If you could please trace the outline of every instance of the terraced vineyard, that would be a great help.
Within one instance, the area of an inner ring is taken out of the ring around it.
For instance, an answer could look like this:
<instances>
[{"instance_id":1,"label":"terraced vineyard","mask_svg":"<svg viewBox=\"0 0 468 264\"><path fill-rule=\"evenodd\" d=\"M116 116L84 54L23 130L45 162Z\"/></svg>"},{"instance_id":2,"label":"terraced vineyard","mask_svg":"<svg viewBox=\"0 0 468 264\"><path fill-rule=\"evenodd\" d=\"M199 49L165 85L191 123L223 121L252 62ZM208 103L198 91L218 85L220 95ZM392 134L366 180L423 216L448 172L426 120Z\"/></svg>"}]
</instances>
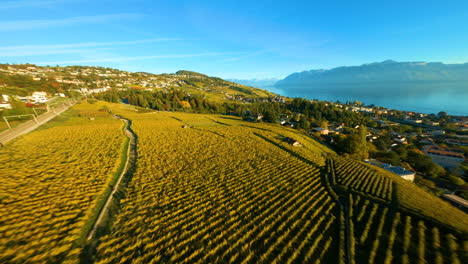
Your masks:
<instances>
[{"instance_id":1,"label":"terraced vineyard","mask_svg":"<svg viewBox=\"0 0 468 264\"><path fill-rule=\"evenodd\" d=\"M104 194L106 187L120 163L120 154L124 138L121 131L122 122L108 117L96 118L93 122L86 118L73 117L63 123L31 133L16 140L0 150L0 173L1 177L0 192L0 263L55 263L64 261L77 262L81 249L79 245L86 231L98 198ZM79 105L74 111L87 107Z\"/></svg>"},{"instance_id":2,"label":"terraced vineyard","mask_svg":"<svg viewBox=\"0 0 468 264\"><path fill-rule=\"evenodd\" d=\"M399 206L400 199L408 199L408 197L400 197L399 193L392 189L392 186L408 188L399 178L394 180L381 174L358 162L344 159L336 156L329 155L327 162L327 170L332 176L337 178L336 183L341 199L345 200L348 210L350 237L351 254L350 263L466 263L468 244L466 233L467 226L466 219L462 212L456 210L450 211L451 215L446 217L457 218L457 221L444 220L452 225L443 224L435 219L426 217L433 212L426 212L427 208L419 208L420 213Z\"/></svg>"},{"instance_id":3,"label":"terraced vineyard","mask_svg":"<svg viewBox=\"0 0 468 264\"><path fill-rule=\"evenodd\" d=\"M9 179L0 185L0 263L40 262L45 263L232 263L468 263L468 219L464 213L406 181L366 164L338 156L306 135L277 125L243 122L238 117L167 112L150 112L130 106L104 103L88 104L83 103L74 107L69 119L49 125L40 130L18 139L0 150L1 174ZM101 232L84 247L82 238L87 234L102 201L108 196L114 173L122 163L122 149L125 145L121 122L111 117L106 109L132 120L131 127L137 136L137 164L115 196L117 201L107 222L111 224L106 235ZM303 147L296 147L285 142L288 137L300 142Z\"/></svg>"},{"instance_id":4,"label":"terraced vineyard","mask_svg":"<svg viewBox=\"0 0 468 264\"><path fill-rule=\"evenodd\" d=\"M150 113L145 117L133 117L135 131L139 136L139 165L128 189L128 196L122 201L122 209L115 222L112 233L103 238L98 250L99 263L113 263L130 259L142 263L151 262L201 263L220 262L225 263L234 262L253 263L261 261L267 263L301 263L321 260L327 263L338 261L335 253L338 247L336 205L321 183L319 168L299 160L277 146L284 147L274 133L263 131L262 136L276 144L260 139L256 134L259 130L235 125L221 124L201 115ZM229 119L229 123L241 123ZM181 128L186 124L193 128Z\"/></svg>"},{"instance_id":5,"label":"terraced vineyard","mask_svg":"<svg viewBox=\"0 0 468 264\"><path fill-rule=\"evenodd\" d=\"M336 157L333 159L329 159L330 165L336 167L330 172L333 173L337 184L344 186L354 191L359 192L379 198L385 201L391 200L392 192L392 183L390 179L371 170L367 167L357 162L350 162L350 160L342 158Z\"/></svg>"}]
</instances>

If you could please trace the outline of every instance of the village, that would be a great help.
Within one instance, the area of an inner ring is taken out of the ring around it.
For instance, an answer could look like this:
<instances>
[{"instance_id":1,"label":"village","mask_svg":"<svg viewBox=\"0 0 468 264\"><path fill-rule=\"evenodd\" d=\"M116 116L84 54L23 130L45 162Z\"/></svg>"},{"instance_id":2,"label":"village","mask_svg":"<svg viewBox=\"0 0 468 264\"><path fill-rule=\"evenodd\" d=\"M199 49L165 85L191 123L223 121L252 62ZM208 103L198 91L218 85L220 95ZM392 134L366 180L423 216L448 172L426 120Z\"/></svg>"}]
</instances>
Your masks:
<instances>
[{"instance_id":1,"label":"village","mask_svg":"<svg viewBox=\"0 0 468 264\"><path fill-rule=\"evenodd\" d=\"M68 96L73 96L82 95L86 96L104 92L114 89L118 91L122 91L130 89L136 89L142 91L167 91L184 87L195 93L215 93L223 99L248 103L257 102L284 102L284 97L257 98L236 93L231 90L226 90L224 86L228 85L228 88L244 92L244 88L235 86L234 83L229 83L218 78L213 78L200 74L184 71L179 71L173 74L153 74L142 72L130 72L100 67L83 67L79 66L61 67L41 67L27 64L23 65L16 65L0 64L0 80L2 76L22 76L31 82L32 86L38 86L47 82L49 85L62 87L62 93ZM7 86L0 83L0 89ZM0 106L0 108L6 108L6 106ZM212 88L217 86L217 90ZM246 90L247 94L251 92Z\"/></svg>"}]
</instances>

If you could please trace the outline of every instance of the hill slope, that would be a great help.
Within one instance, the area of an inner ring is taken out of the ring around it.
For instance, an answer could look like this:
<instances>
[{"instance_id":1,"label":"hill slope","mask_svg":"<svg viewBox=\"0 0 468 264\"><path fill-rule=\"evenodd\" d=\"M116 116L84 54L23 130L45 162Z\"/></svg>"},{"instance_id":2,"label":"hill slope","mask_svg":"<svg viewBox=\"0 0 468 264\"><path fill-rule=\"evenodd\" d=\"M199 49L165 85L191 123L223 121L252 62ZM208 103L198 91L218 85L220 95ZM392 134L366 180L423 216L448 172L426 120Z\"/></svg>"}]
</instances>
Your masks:
<instances>
[{"instance_id":1,"label":"hill slope","mask_svg":"<svg viewBox=\"0 0 468 264\"><path fill-rule=\"evenodd\" d=\"M135 73L100 67L84 67L80 66L58 67L42 67L30 64L18 65L14 65L0 64L0 93L13 94L23 96L27 95L36 90L49 92L53 94L58 92L66 93L79 88L87 88L91 89L98 88L132 89L155 90L162 90L179 89L184 91L189 94L194 94L201 95L209 99L218 100L224 100L235 99L236 97L255 98L265 98L275 96L273 93L267 91L223 80L223 79L189 71L179 71L173 74L155 74L140 72Z\"/></svg>"},{"instance_id":2,"label":"hill slope","mask_svg":"<svg viewBox=\"0 0 468 264\"><path fill-rule=\"evenodd\" d=\"M92 210L113 180L111 176L121 158L116 155L123 144L120 124L106 112L111 111L131 120L131 127L138 137L136 168L127 177L125 187L114 197L119 200L110 219L112 226L101 231L100 243L93 259L99 263L133 262L138 263L287 263L467 263L468 218L465 213L400 178L354 160L343 158L299 131L268 123L251 123L232 116L149 111L129 105L99 102L90 104L84 102L75 106L68 114L75 114L71 119L18 139L0 150L0 160L9 166L0 167L0 175L11 175L11 184L0 187L0 219L6 223L15 222L0 230L0 262L59 262L76 259L79 251L86 252L86 247L78 242L97 212ZM100 177L77 158L91 148L97 151L86 155L97 156L92 168L101 164ZM57 189L58 174L76 176L74 187L66 176L66 192L76 191L76 195L67 195ZM53 231L55 226L66 226L66 222L72 224L60 237ZM28 160L41 156L39 161L46 160L47 171ZM10 190L21 187L30 199L23 199ZM89 133L105 124L113 124L90 137ZM78 131L81 124L85 134L69 135L70 130ZM296 147L288 143L288 138L296 140L303 146ZM34 206L34 200L56 209ZM35 234L39 242L27 238L22 234ZM19 210L24 205L28 205L29 211ZM11 174L19 168L21 176ZM28 215L40 216L32 219Z\"/></svg>"}]
</instances>

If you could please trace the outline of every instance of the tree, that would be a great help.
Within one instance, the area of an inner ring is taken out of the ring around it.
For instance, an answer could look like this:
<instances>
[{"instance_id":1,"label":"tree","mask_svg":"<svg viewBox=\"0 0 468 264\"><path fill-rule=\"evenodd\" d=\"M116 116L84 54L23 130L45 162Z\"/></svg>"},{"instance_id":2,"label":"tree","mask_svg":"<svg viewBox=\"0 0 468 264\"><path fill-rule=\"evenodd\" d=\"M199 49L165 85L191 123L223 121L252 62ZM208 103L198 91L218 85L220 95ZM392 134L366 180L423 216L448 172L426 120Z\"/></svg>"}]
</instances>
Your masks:
<instances>
[{"instance_id":1,"label":"tree","mask_svg":"<svg viewBox=\"0 0 468 264\"><path fill-rule=\"evenodd\" d=\"M321 128L328 129L328 121L327 120L323 120L322 122L321 120L320 126Z\"/></svg>"},{"instance_id":2,"label":"tree","mask_svg":"<svg viewBox=\"0 0 468 264\"><path fill-rule=\"evenodd\" d=\"M263 120L267 122L274 123L278 123L279 119L278 114L274 111L270 109L266 111L265 110Z\"/></svg>"},{"instance_id":3,"label":"tree","mask_svg":"<svg viewBox=\"0 0 468 264\"><path fill-rule=\"evenodd\" d=\"M301 115L299 123L299 126L298 127L306 130L310 128L310 123L305 115Z\"/></svg>"}]
</instances>

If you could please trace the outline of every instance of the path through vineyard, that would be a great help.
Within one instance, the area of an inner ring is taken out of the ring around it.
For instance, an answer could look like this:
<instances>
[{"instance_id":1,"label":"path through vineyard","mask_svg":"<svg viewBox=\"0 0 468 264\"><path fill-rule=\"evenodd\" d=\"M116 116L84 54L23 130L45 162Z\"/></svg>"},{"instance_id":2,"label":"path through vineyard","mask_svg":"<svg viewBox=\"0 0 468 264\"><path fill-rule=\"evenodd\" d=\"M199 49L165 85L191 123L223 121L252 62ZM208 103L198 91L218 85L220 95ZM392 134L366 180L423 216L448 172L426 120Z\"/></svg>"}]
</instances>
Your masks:
<instances>
[{"instance_id":1,"label":"path through vineyard","mask_svg":"<svg viewBox=\"0 0 468 264\"><path fill-rule=\"evenodd\" d=\"M100 211L95 223L94 224L87 237L88 246L85 258L92 256L99 241L100 229L104 229L108 227L110 223L108 223L111 212L111 207L117 203L116 199L118 199L119 195L125 188L125 183L122 184L122 181L127 181L126 177L130 178L136 164L137 152L137 137L131 128L132 121L121 117L117 115L113 115L117 118L121 119L125 125L124 132L129 140L128 145L126 150L125 163L116 182L113 186L112 192L108 196L103 206Z\"/></svg>"}]
</instances>

